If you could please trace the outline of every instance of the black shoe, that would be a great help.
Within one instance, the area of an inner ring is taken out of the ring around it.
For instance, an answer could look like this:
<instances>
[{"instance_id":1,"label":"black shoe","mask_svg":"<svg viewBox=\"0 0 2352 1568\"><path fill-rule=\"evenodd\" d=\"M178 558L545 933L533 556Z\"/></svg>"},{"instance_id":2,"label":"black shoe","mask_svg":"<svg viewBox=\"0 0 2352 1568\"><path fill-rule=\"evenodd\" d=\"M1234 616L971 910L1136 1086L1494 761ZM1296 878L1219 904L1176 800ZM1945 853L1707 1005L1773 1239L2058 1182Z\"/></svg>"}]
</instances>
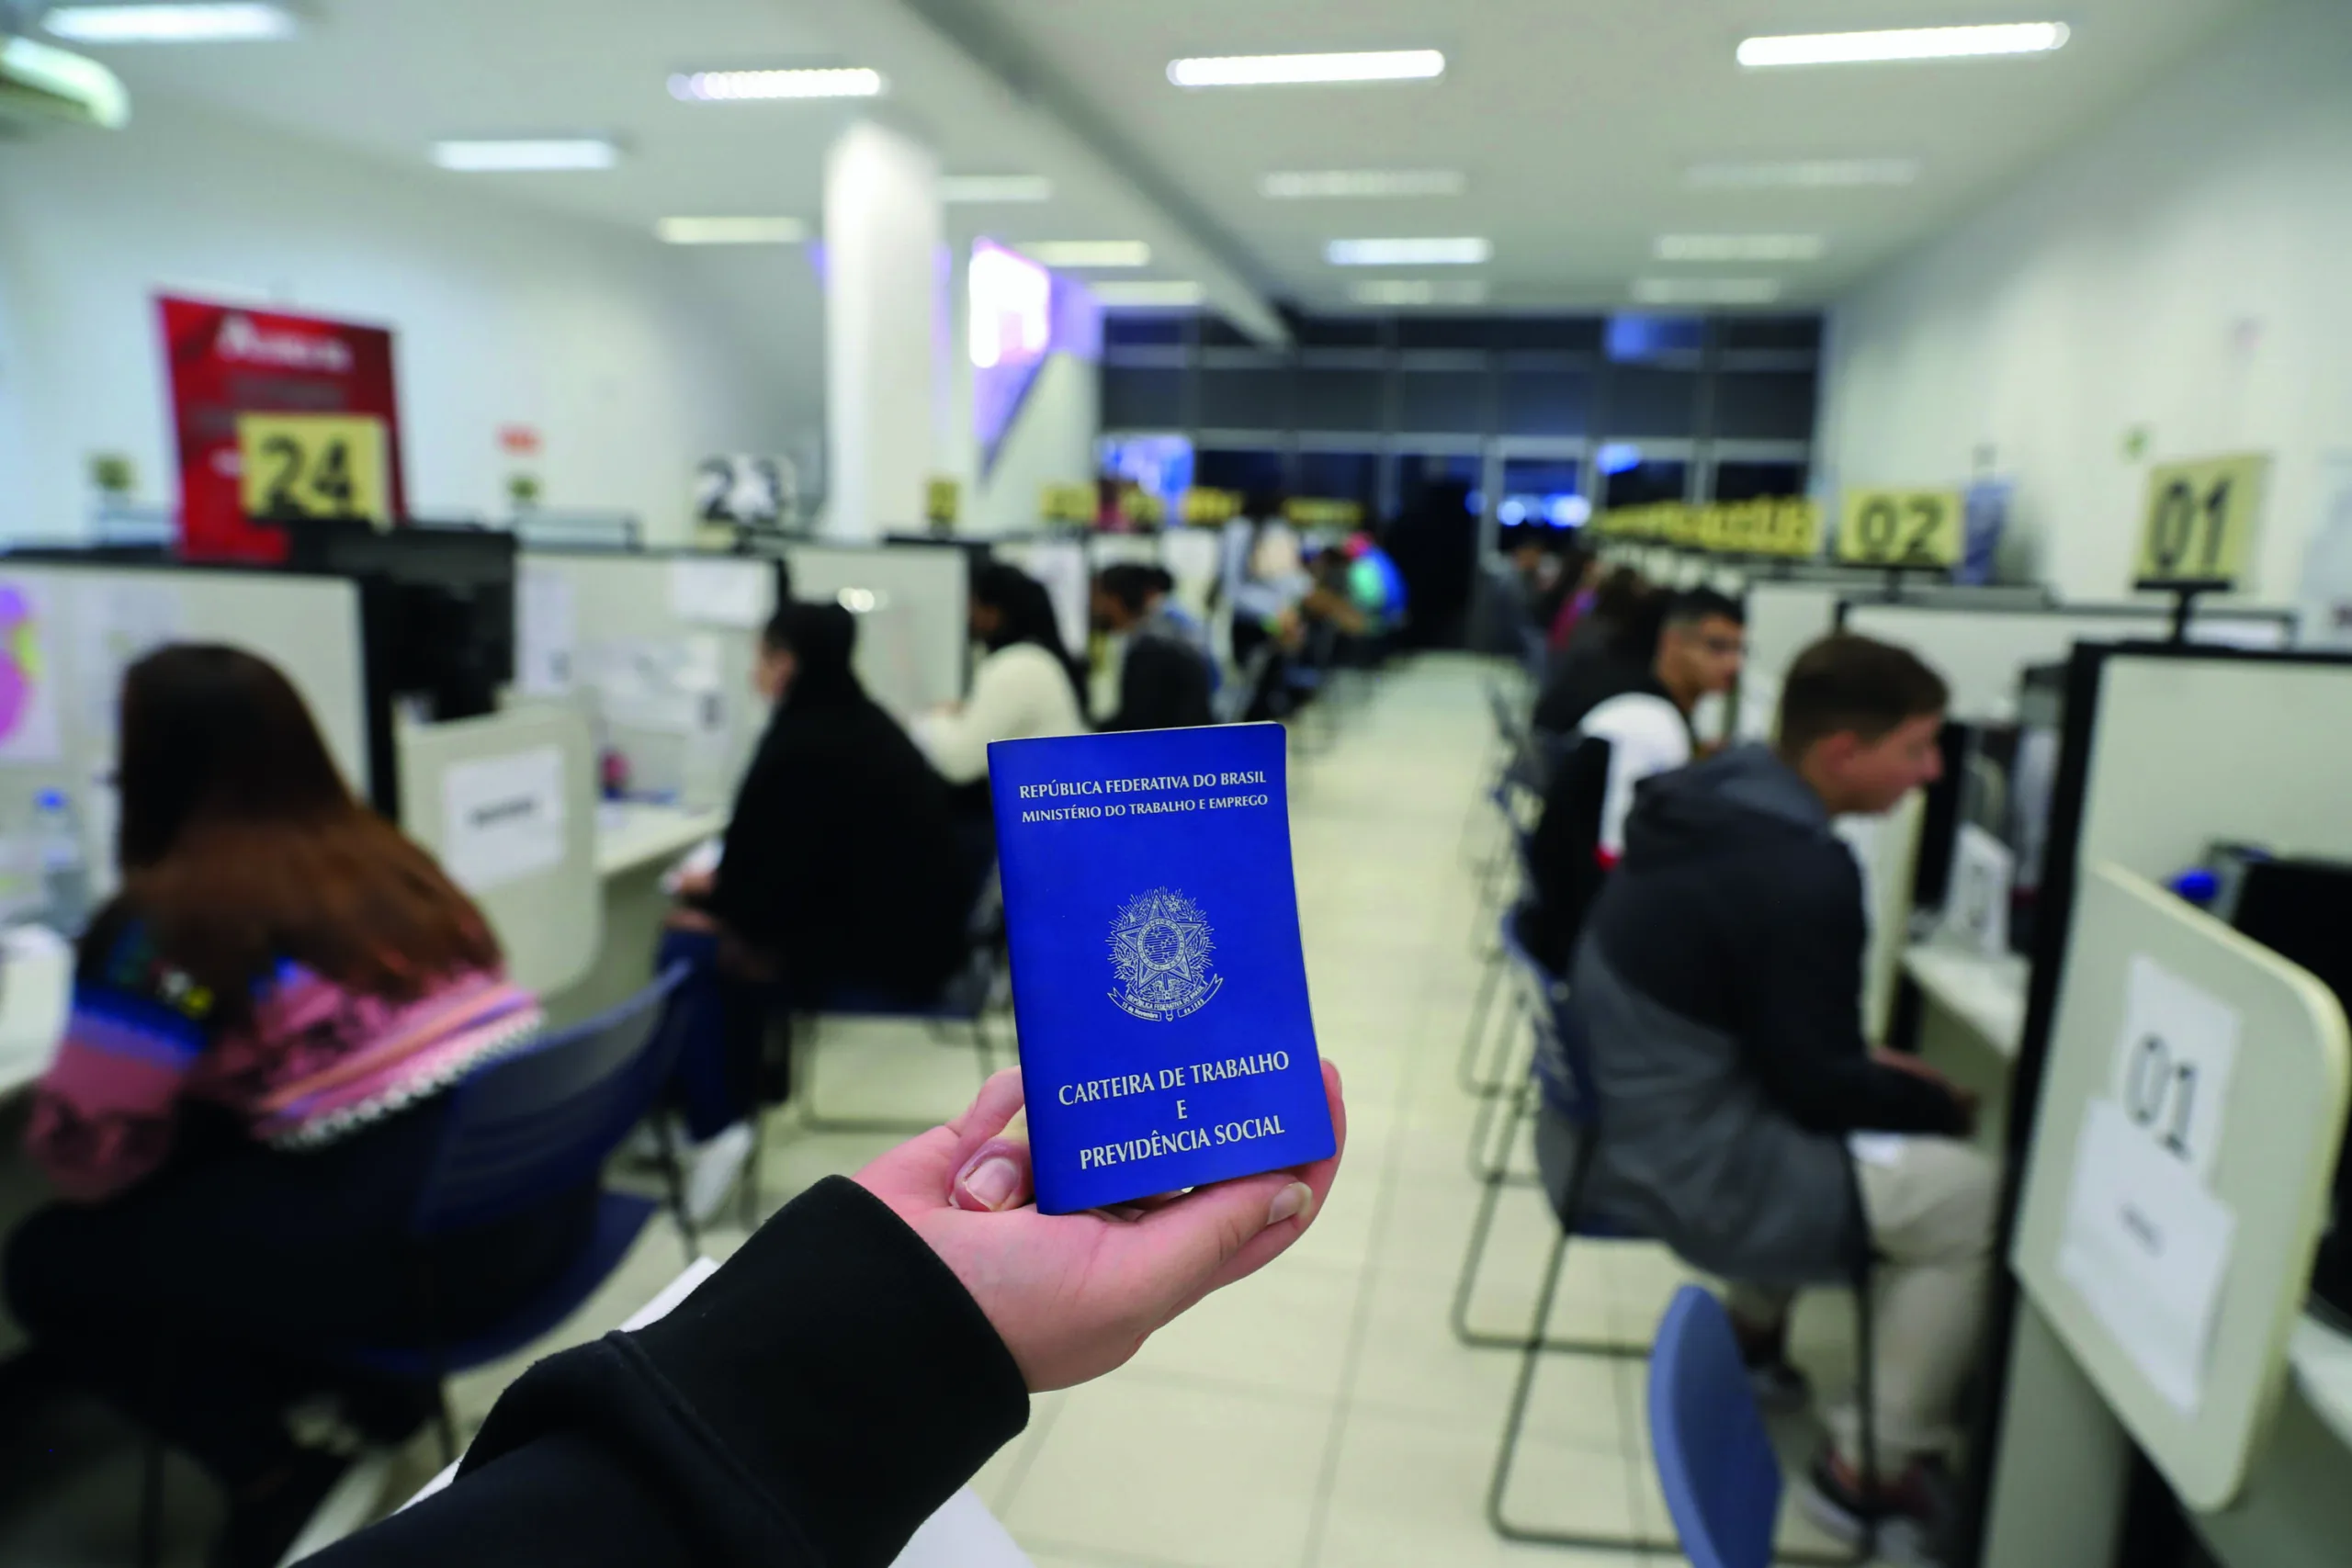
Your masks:
<instances>
[{"instance_id":1,"label":"black shoe","mask_svg":"<svg viewBox=\"0 0 2352 1568\"><path fill-rule=\"evenodd\" d=\"M1949 1513L1949 1492L1937 1461L1919 1460L1894 1479L1881 1482L1867 1503L1857 1487L1841 1474L1827 1446L1819 1451L1797 1494L1798 1509L1815 1525L1842 1543L1859 1549L1870 1539L1875 1561L1905 1568L1940 1568L1945 1560L1941 1545Z\"/></svg>"},{"instance_id":2,"label":"black shoe","mask_svg":"<svg viewBox=\"0 0 2352 1568\"><path fill-rule=\"evenodd\" d=\"M209 1568L276 1568L352 1465L352 1459L305 1448L272 1479L232 1500L229 1517L209 1557Z\"/></svg>"}]
</instances>

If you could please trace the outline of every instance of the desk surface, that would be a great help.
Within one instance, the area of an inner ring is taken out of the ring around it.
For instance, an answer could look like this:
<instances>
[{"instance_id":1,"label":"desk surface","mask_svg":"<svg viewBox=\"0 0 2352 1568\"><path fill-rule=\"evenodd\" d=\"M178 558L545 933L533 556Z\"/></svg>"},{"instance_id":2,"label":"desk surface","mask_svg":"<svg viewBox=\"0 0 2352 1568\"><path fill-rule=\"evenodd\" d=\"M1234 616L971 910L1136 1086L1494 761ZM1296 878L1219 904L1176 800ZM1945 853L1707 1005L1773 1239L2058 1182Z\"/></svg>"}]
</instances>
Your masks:
<instances>
[{"instance_id":1,"label":"desk surface","mask_svg":"<svg viewBox=\"0 0 2352 1568\"><path fill-rule=\"evenodd\" d=\"M596 859L598 875L607 878L632 872L681 854L706 839L723 832L728 823L727 812L641 802L605 802L599 806Z\"/></svg>"},{"instance_id":2,"label":"desk surface","mask_svg":"<svg viewBox=\"0 0 2352 1568\"><path fill-rule=\"evenodd\" d=\"M1993 958L1955 946L1934 942L1914 945L1904 953L1904 970L1927 997L1968 1024L2003 1058L2014 1061L2019 1051L2026 1018L2030 965L2027 959L2011 953Z\"/></svg>"}]
</instances>

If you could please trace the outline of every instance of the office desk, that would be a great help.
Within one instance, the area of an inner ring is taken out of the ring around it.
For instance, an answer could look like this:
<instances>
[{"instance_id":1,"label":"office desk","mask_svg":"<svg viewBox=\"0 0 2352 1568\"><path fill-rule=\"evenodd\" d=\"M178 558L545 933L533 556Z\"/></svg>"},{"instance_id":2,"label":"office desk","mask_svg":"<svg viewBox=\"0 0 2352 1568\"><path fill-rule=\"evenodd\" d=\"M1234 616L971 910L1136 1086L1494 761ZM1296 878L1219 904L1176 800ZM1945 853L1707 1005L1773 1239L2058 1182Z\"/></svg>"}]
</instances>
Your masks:
<instances>
[{"instance_id":1,"label":"office desk","mask_svg":"<svg viewBox=\"0 0 2352 1568\"><path fill-rule=\"evenodd\" d=\"M723 832L728 823L727 812L641 802L606 802L599 807L596 859L597 874L607 880L673 860L704 840Z\"/></svg>"},{"instance_id":2,"label":"office desk","mask_svg":"<svg viewBox=\"0 0 2352 1568\"><path fill-rule=\"evenodd\" d=\"M654 955L673 901L661 886L662 875L676 859L704 840L725 831L728 813L644 802L605 802L599 807L596 860L604 904L603 939L594 966L586 978L545 1000L550 1027L566 1027L623 1002L650 982Z\"/></svg>"},{"instance_id":3,"label":"office desk","mask_svg":"<svg viewBox=\"0 0 2352 1568\"><path fill-rule=\"evenodd\" d=\"M2007 953L1995 957L1955 945L1934 942L1913 945L1904 953L1901 968L1923 998L1917 1044L1920 1057L1979 1100L1976 1143L1997 1157L2005 1145L2011 1080L2024 1030L2030 964L2024 957Z\"/></svg>"}]
</instances>

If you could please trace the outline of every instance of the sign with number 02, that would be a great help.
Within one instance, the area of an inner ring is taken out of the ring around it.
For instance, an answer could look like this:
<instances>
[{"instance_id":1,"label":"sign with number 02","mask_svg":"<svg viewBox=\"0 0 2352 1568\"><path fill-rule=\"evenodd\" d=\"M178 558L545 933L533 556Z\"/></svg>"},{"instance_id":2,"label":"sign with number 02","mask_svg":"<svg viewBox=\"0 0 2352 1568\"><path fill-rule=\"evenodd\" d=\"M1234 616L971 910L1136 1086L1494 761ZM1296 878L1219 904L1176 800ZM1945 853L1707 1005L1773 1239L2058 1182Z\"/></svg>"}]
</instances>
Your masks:
<instances>
[{"instance_id":1,"label":"sign with number 02","mask_svg":"<svg viewBox=\"0 0 2352 1568\"><path fill-rule=\"evenodd\" d=\"M2231 588L2244 575L2262 508L2271 459L2264 454L2158 466L2151 473L2134 584L2143 588Z\"/></svg>"},{"instance_id":2,"label":"sign with number 02","mask_svg":"<svg viewBox=\"0 0 2352 1568\"><path fill-rule=\"evenodd\" d=\"M2223 1002L2145 957L2138 957L2130 969L2123 1030L2118 1041L2112 1092L2133 1127L2209 1182L2218 1150L2240 1027L2239 1015Z\"/></svg>"},{"instance_id":3,"label":"sign with number 02","mask_svg":"<svg viewBox=\"0 0 2352 1568\"><path fill-rule=\"evenodd\" d=\"M1842 564L1870 567L1949 570L1961 562L1964 541L1964 502L1957 491L1850 491L1846 492L1835 558Z\"/></svg>"}]
</instances>

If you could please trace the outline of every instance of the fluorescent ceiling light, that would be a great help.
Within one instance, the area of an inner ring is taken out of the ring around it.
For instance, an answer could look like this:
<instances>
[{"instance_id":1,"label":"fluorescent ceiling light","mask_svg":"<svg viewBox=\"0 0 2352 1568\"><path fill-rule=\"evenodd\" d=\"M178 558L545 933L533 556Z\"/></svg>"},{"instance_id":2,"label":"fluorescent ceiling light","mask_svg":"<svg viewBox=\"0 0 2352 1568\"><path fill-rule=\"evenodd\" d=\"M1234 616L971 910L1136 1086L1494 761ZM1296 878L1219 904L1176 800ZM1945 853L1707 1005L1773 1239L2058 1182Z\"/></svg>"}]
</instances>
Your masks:
<instances>
[{"instance_id":1,"label":"fluorescent ceiling light","mask_svg":"<svg viewBox=\"0 0 2352 1568\"><path fill-rule=\"evenodd\" d=\"M1053 183L1046 176L1027 175L952 175L941 177L937 187L942 201L948 204L1037 203L1048 202L1053 197Z\"/></svg>"},{"instance_id":2,"label":"fluorescent ceiling light","mask_svg":"<svg viewBox=\"0 0 2352 1568\"><path fill-rule=\"evenodd\" d=\"M1481 265L1491 259L1491 243L1482 237L1340 240L1330 242L1325 254L1330 265L1343 266Z\"/></svg>"},{"instance_id":3,"label":"fluorescent ceiling light","mask_svg":"<svg viewBox=\"0 0 2352 1568\"><path fill-rule=\"evenodd\" d=\"M1139 241L1042 241L1018 243L1016 249L1037 263L1051 267L1080 269L1100 268L1138 268L1149 265L1152 254L1148 244Z\"/></svg>"},{"instance_id":4,"label":"fluorescent ceiling light","mask_svg":"<svg viewBox=\"0 0 2352 1568\"><path fill-rule=\"evenodd\" d=\"M880 73L872 69L842 67L718 71L673 74L668 81L671 95L681 101L700 102L790 100L871 97L883 94L887 84Z\"/></svg>"},{"instance_id":5,"label":"fluorescent ceiling light","mask_svg":"<svg viewBox=\"0 0 2352 1568\"><path fill-rule=\"evenodd\" d=\"M1825 237L1815 234L1718 233L1714 234L1663 234L1655 243L1655 256L1663 261L1691 262L1799 262L1817 260L1826 253Z\"/></svg>"},{"instance_id":6,"label":"fluorescent ceiling light","mask_svg":"<svg viewBox=\"0 0 2352 1568\"><path fill-rule=\"evenodd\" d=\"M544 172L605 170L616 165L619 149L610 141L594 138L446 141L434 144L433 161L442 168L462 172Z\"/></svg>"},{"instance_id":7,"label":"fluorescent ceiling light","mask_svg":"<svg viewBox=\"0 0 2352 1568\"><path fill-rule=\"evenodd\" d=\"M1261 194L1272 199L1385 198L1459 196L1466 189L1466 176L1457 170L1346 170L1267 173L1261 180Z\"/></svg>"},{"instance_id":8,"label":"fluorescent ceiling light","mask_svg":"<svg viewBox=\"0 0 2352 1568\"><path fill-rule=\"evenodd\" d=\"M1778 279L1736 277L1698 278L1644 277L1636 280L1633 288L1633 298L1641 304L1669 306L1738 306L1769 304L1779 299L1782 286Z\"/></svg>"},{"instance_id":9,"label":"fluorescent ceiling light","mask_svg":"<svg viewBox=\"0 0 2352 1568\"><path fill-rule=\"evenodd\" d=\"M1351 288L1351 298L1360 305L1392 307L1439 306L1475 306L1485 302L1487 286L1481 280L1367 279L1356 282Z\"/></svg>"},{"instance_id":10,"label":"fluorescent ceiling light","mask_svg":"<svg viewBox=\"0 0 2352 1568\"><path fill-rule=\"evenodd\" d=\"M799 219L779 216L668 217L656 223L656 235L666 243L690 245L718 244L791 244L804 242L808 236L808 226Z\"/></svg>"},{"instance_id":11,"label":"fluorescent ceiling light","mask_svg":"<svg viewBox=\"0 0 2352 1568\"><path fill-rule=\"evenodd\" d=\"M2042 53L2062 48L2070 35L2065 23L2044 22L1760 37L1747 39L1738 46L1737 60L1745 67L1770 67L1929 60Z\"/></svg>"},{"instance_id":12,"label":"fluorescent ceiling light","mask_svg":"<svg viewBox=\"0 0 2352 1568\"><path fill-rule=\"evenodd\" d=\"M1205 300L1205 289L1198 282L1136 280L1096 283L1089 286L1099 305L1115 309L1184 308L1197 307Z\"/></svg>"},{"instance_id":13,"label":"fluorescent ceiling light","mask_svg":"<svg viewBox=\"0 0 2352 1568\"><path fill-rule=\"evenodd\" d=\"M1292 85L1314 85L1433 79L1444 73L1445 56L1435 50L1340 53L1312 53L1192 58L1171 61L1167 73L1170 82L1185 88Z\"/></svg>"},{"instance_id":14,"label":"fluorescent ceiling light","mask_svg":"<svg viewBox=\"0 0 2352 1568\"><path fill-rule=\"evenodd\" d=\"M1712 162L1691 165L1686 172L1686 184L1699 188L1835 188L1909 185L1917 179L1922 168L1917 159L1892 157L1753 162Z\"/></svg>"},{"instance_id":15,"label":"fluorescent ceiling light","mask_svg":"<svg viewBox=\"0 0 2352 1568\"><path fill-rule=\"evenodd\" d=\"M56 36L86 44L277 40L292 37L298 29L295 16L277 5L261 3L225 3L218 4L153 4L65 6L50 9L42 17L43 28Z\"/></svg>"}]
</instances>

